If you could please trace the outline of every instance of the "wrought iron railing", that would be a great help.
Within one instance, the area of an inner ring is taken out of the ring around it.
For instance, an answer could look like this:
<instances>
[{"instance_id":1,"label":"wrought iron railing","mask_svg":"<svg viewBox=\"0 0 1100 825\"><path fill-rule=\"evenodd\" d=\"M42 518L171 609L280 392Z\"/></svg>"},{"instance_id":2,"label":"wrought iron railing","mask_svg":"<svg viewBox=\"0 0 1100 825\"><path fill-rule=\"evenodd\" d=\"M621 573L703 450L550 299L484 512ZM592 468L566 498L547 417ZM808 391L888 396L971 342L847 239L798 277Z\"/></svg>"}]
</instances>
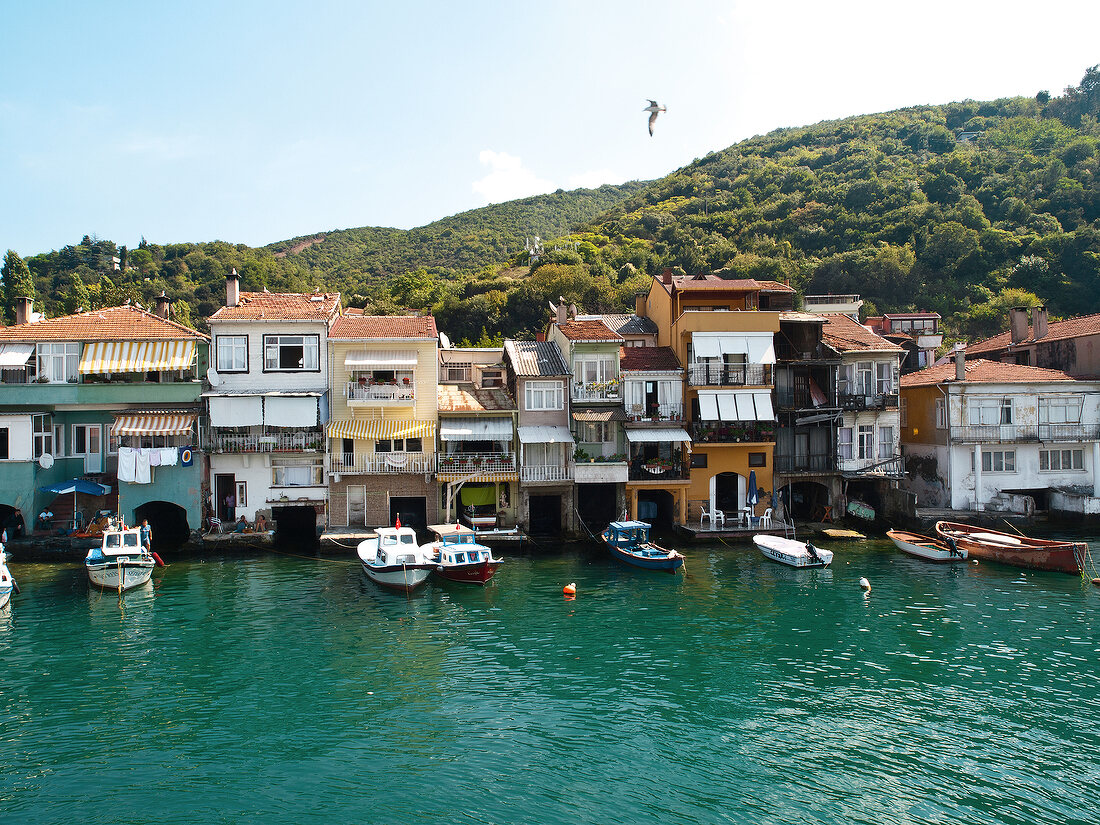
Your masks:
<instances>
[{"instance_id":1,"label":"wrought iron railing","mask_svg":"<svg viewBox=\"0 0 1100 825\"><path fill-rule=\"evenodd\" d=\"M689 386L771 386L774 381L772 365L750 364L733 365L718 363L694 362L689 365L688 375Z\"/></svg>"},{"instance_id":2,"label":"wrought iron railing","mask_svg":"<svg viewBox=\"0 0 1100 825\"><path fill-rule=\"evenodd\" d=\"M476 474L516 473L516 453L508 453L464 453L444 454L438 455L437 472L441 474L462 475Z\"/></svg>"},{"instance_id":3,"label":"wrought iron railing","mask_svg":"<svg viewBox=\"0 0 1100 825\"><path fill-rule=\"evenodd\" d=\"M793 456L785 455L774 455L774 467L776 472L785 473L799 473L803 472L814 473L836 471L838 467L838 458L834 455L811 454Z\"/></svg>"},{"instance_id":4,"label":"wrought iron railing","mask_svg":"<svg viewBox=\"0 0 1100 825\"><path fill-rule=\"evenodd\" d=\"M854 411L897 408L899 404L899 394L868 394L840 392L837 398L837 405L848 411Z\"/></svg>"},{"instance_id":5,"label":"wrought iron railing","mask_svg":"<svg viewBox=\"0 0 1100 825\"><path fill-rule=\"evenodd\" d=\"M820 396L815 399L813 394L807 389L777 389L775 395L777 407L787 409L805 409L831 407L836 407L836 400L833 394L823 390Z\"/></svg>"},{"instance_id":6,"label":"wrought iron railing","mask_svg":"<svg viewBox=\"0 0 1100 825\"><path fill-rule=\"evenodd\" d=\"M1100 440L1100 425L1088 424L1050 424L1030 425L1003 424L999 425L958 425L949 427L951 441L967 443L999 443L1076 442Z\"/></svg>"},{"instance_id":7,"label":"wrought iron railing","mask_svg":"<svg viewBox=\"0 0 1100 825\"><path fill-rule=\"evenodd\" d=\"M223 432L212 428L207 434L205 445L207 451L213 453L264 453L286 451L320 451L324 449L325 437L321 430L304 430L263 434Z\"/></svg>"},{"instance_id":8,"label":"wrought iron railing","mask_svg":"<svg viewBox=\"0 0 1100 825\"><path fill-rule=\"evenodd\" d=\"M682 403L661 403L648 408L643 404L628 405L626 412L633 420L684 421L684 407Z\"/></svg>"},{"instance_id":9,"label":"wrought iron railing","mask_svg":"<svg viewBox=\"0 0 1100 825\"><path fill-rule=\"evenodd\" d=\"M890 476L904 476L904 463L902 457L894 457L887 459L868 459L848 458L840 457L839 462L839 469L844 472L851 473L868 474Z\"/></svg>"},{"instance_id":10,"label":"wrought iron railing","mask_svg":"<svg viewBox=\"0 0 1100 825\"><path fill-rule=\"evenodd\" d=\"M683 480L689 478L688 469L682 461L670 462L640 462L636 460L631 462L628 475L629 480L636 481L652 481L659 482L675 480Z\"/></svg>"},{"instance_id":11,"label":"wrought iron railing","mask_svg":"<svg viewBox=\"0 0 1100 825\"><path fill-rule=\"evenodd\" d=\"M616 379L605 382L585 383L574 383L572 391L572 399L576 401L590 401L619 400L621 396L620 385Z\"/></svg>"},{"instance_id":12,"label":"wrought iron railing","mask_svg":"<svg viewBox=\"0 0 1100 825\"><path fill-rule=\"evenodd\" d=\"M736 423L696 422L691 425L692 438L694 442L701 443L774 442L776 438L776 430L775 425L770 423L748 422Z\"/></svg>"}]
</instances>

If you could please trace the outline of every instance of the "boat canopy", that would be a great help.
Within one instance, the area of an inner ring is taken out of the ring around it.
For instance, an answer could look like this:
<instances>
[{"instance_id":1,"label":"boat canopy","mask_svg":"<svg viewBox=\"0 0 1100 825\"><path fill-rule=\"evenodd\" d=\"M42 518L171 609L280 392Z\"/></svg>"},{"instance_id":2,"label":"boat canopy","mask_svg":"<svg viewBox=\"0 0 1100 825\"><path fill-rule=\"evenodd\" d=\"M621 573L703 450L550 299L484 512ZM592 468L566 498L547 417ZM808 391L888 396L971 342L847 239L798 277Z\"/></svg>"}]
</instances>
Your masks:
<instances>
[{"instance_id":1,"label":"boat canopy","mask_svg":"<svg viewBox=\"0 0 1100 825\"><path fill-rule=\"evenodd\" d=\"M649 530L651 526L649 523L638 521L626 521L622 522L612 522L608 527L616 531L624 531L638 529L642 529Z\"/></svg>"}]
</instances>

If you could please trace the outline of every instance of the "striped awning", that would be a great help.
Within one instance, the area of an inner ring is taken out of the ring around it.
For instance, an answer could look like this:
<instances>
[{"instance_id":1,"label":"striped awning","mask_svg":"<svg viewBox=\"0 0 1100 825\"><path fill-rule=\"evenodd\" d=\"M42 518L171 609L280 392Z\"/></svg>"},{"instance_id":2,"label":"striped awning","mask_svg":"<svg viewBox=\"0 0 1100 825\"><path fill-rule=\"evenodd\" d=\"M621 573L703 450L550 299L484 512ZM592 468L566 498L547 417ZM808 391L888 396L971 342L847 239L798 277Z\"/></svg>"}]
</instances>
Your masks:
<instances>
[{"instance_id":1,"label":"striped awning","mask_svg":"<svg viewBox=\"0 0 1100 825\"><path fill-rule=\"evenodd\" d=\"M435 439L435 422L419 420L382 420L346 419L329 421L326 432L329 438L341 438L369 440L412 438Z\"/></svg>"},{"instance_id":2,"label":"striped awning","mask_svg":"<svg viewBox=\"0 0 1100 825\"><path fill-rule=\"evenodd\" d=\"M164 414L160 413L140 413L134 414L117 415L110 434L116 436L133 435L183 435L191 433L196 417L193 413Z\"/></svg>"},{"instance_id":3,"label":"striped awning","mask_svg":"<svg viewBox=\"0 0 1100 825\"><path fill-rule=\"evenodd\" d=\"M439 472L437 475L437 480L446 482L451 481L480 482L484 483L517 481L519 480L518 473L512 472L510 473L506 472L470 477L460 472L456 473L452 472Z\"/></svg>"},{"instance_id":4,"label":"striped awning","mask_svg":"<svg viewBox=\"0 0 1100 825\"><path fill-rule=\"evenodd\" d=\"M93 342L85 345L78 369L80 374L133 373L155 371L172 371L189 369L194 362L196 351L195 341L190 340L158 341Z\"/></svg>"}]
</instances>

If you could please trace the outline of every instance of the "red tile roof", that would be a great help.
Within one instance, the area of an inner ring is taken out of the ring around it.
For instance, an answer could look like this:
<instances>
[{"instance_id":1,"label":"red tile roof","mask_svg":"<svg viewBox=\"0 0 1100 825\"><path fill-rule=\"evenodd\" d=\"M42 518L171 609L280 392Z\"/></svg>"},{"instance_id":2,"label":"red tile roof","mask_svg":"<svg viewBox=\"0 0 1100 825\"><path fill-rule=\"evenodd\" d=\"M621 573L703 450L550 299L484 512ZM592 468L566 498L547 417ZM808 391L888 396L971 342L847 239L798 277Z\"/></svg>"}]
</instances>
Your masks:
<instances>
[{"instance_id":1,"label":"red tile roof","mask_svg":"<svg viewBox=\"0 0 1100 825\"><path fill-rule=\"evenodd\" d=\"M901 352L902 348L863 326L846 315L828 313L821 316L826 320L822 332L822 341L840 353L858 351Z\"/></svg>"},{"instance_id":2,"label":"red tile roof","mask_svg":"<svg viewBox=\"0 0 1100 825\"><path fill-rule=\"evenodd\" d=\"M699 279L691 277L673 277L673 287L682 291L723 291L740 292L753 291L761 289L761 283L753 279L726 279L708 274L705 278Z\"/></svg>"},{"instance_id":3,"label":"red tile roof","mask_svg":"<svg viewBox=\"0 0 1100 825\"><path fill-rule=\"evenodd\" d=\"M321 322L332 320L340 308L340 293L297 293L241 292L237 307L222 307L210 317L209 321L230 321L310 320Z\"/></svg>"},{"instance_id":4,"label":"red tile roof","mask_svg":"<svg viewBox=\"0 0 1100 825\"><path fill-rule=\"evenodd\" d=\"M620 362L620 369L624 371L673 371L680 370L681 366L675 353L670 347L625 347L621 349Z\"/></svg>"},{"instance_id":5,"label":"red tile roof","mask_svg":"<svg viewBox=\"0 0 1100 825\"><path fill-rule=\"evenodd\" d=\"M601 321L568 321L557 326L567 340L576 341L603 341L623 343L624 339Z\"/></svg>"},{"instance_id":6,"label":"red tile roof","mask_svg":"<svg viewBox=\"0 0 1100 825\"><path fill-rule=\"evenodd\" d=\"M344 315L337 319L329 333L329 339L434 339L439 337L434 317L430 316L369 316L361 315Z\"/></svg>"},{"instance_id":7,"label":"red tile roof","mask_svg":"<svg viewBox=\"0 0 1100 825\"><path fill-rule=\"evenodd\" d=\"M1044 342L1100 334L1100 314L1096 314L1048 323L1048 333L1037 341ZM967 346L968 353L983 354L994 352L1008 348L1012 343L1010 330L987 339ZM1016 345L1037 343L1030 325L1027 337Z\"/></svg>"},{"instance_id":8,"label":"red tile roof","mask_svg":"<svg viewBox=\"0 0 1100 825\"><path fill-rule=\"evenodd\" d=\"M1078 379L1062 371L979 359L966 361L965 368L965 378L967 382L980 383L1021 383L1074 381ZM948 363L937 365L900 377L901 388L933 385L949 382L955 382L955 364L953 360Z\"/></svg>"},{"instance_id":9,"label":"red tile roof","mask_svg":"<svg viewBox=\"0 0 1100 825\"><path fill-rule=\"evenodd\" d=\"M787 284L780 282L769 280L760 280L758 283L762 291L771 292L783 292L794 293L795 290Z\"/></svg>"},{"instance_id":10,"label":"red tile roof","mask_svg":"<svg viewBox=\"0 0 1100 825\"><path fill-rule=\"evenodd\" d=\"M185 326L130 305L125 305L65 316L9 327L0 327L0 341L17 342L58 341L82 342L95 341L159 340L184 339L209 340L207 336Z\"/></svg>"}]
</instances>

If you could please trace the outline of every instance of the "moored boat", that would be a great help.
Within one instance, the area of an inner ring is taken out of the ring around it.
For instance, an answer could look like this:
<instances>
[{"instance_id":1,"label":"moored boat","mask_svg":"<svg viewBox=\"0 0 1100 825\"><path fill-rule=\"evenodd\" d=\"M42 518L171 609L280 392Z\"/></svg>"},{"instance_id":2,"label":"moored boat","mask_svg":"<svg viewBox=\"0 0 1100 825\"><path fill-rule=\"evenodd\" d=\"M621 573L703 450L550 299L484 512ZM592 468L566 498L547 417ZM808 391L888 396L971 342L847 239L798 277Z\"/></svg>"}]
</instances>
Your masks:
<instances>
[{"instance_id":1,"label":"moored boat","mask_svg":"<svg viewBox=\"0 0 1100 825\"><path fill-rule=\"evenodd\" d=\"M9 602L13 592L18 592L18 586L7 568L4 545L0 542L0 608L5 607Z\"/></svg>"},{"instance_id":2,"label":"moored boat","mask_svg":"<svg viewBox=\"0 0 1100 825\"><path fill-rule=\"evenodd\" d=\"M435 540L421 547L422 554L435 563L434 573L441 578L452 581L484 585L492 578L503 560L493 557L491 548L476 542L474 530L460 524L431 525L427 528L436 536Z\"/></svg>"},{"instance_id":3,"label":"moored boat","mask_svg":"<svg viewBox=\"0 0 1100 825\"><path fill-rule=\"evenodd\" d=\"M946 541L939 541L933 538L910 532L897 530L888 530L887 535L899 550L915 557L932 562L943 563L967 560L968 552L965 548L959 548L954 539Z\"/></svg>"},{"instance_id":4,"label":"moored boat","mask_svg":"<svg viewBox=\"0 0 1100 825\"><path fill-rule=\"evenodd\" d=\"M1014 535L987 528L952 522L940 521L936 523L936 533L944 541L952 539L960 550L966 550L970 557L1031 569L1069 573L1079 576L1085 558L1089 551L1087 543L1033 538L1019 534Z\"/></svg>"},{"instance_id":5,"label":"moored boat","mask_svg":"<svg viewBox=\"0 0 1100 825\"><path fill-rule=\"evenodd\" d=\"M827 567L833 559L833 552L816 546L809 542L803 542L776 536L759 534L753 536L753 541L761 551L766 558L796 568Z\"/></svg>"},{"instance_id":6,"label":"moored boat","mask_svg":"<svg viewBox=\"0 0 1100 825\"><path fill-rule=\"evenodd\" d=\"M374 534L358 544L357 552L367 576L382 587L409 593L424 584L435 565L422 553L414 529L407 527L379 527Z\"/></svg>"},{"instance_id":7,"label":"moored boat","mask_svg":"<svg viewBox=\"0 0 1100 825\"><path fill-rule=\"evenodd\" d=\"M671 551L652 543L649 539L651 527L649 523L638 521L611 522L607 529L601 534L601 538L613 556L620 561L640 568L661 570L672 573L684 565L684 556L676 551Z\"/></svg>"},{"instance_id":8,"label":"moored boat","mask_svg":"<svg viewBox=\"0 0 1100 825\"><path fill-rule=\"evenodd\" d=\"M85 559L85 566L92 584L105 589L123 591L149 582L156 561L140 544L140 528L108 529L103 532L101 546L90 549Z\"/></svg>"}]
</instances>

